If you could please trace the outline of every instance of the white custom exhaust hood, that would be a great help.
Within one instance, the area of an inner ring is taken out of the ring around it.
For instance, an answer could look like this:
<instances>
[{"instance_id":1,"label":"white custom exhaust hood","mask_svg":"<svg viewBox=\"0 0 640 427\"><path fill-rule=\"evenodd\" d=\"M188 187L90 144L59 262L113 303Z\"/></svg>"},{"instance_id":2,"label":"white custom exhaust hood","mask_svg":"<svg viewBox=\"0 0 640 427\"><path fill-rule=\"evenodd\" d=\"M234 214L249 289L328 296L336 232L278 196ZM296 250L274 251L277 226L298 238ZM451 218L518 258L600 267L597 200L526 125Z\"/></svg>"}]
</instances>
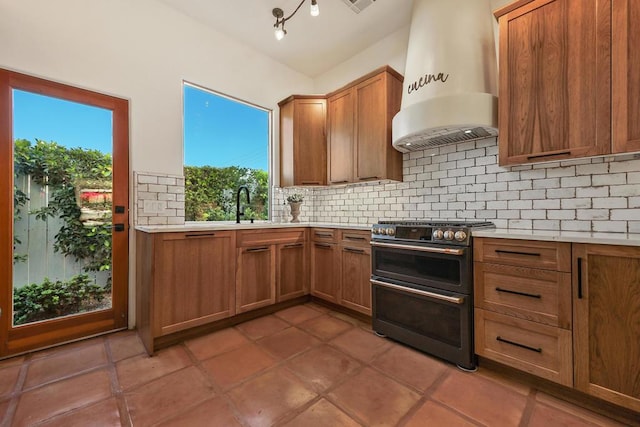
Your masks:
<instances>
[{"instance_id":1,"label":"white custom exhaust hood","mask_svg":"<svg viewBox=\"0 0 640 427\"><path fill-rule=\"evenodd\" d=\"M402 153L446 144L485 138L497 135L497 63L493 30L493 17L489 0L415 0L411 24L403 87L401 110L393 119L392 126L393 146Z\"/></svg>"}]
</instances>

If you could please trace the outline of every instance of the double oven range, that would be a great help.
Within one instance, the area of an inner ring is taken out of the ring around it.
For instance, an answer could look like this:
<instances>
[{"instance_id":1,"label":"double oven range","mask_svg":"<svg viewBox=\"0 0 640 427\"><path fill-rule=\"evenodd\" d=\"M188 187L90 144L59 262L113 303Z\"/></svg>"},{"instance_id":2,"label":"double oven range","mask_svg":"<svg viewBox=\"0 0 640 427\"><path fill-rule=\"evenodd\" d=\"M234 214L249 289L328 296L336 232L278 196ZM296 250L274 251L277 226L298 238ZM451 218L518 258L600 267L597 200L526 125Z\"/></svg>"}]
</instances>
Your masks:
<instances>
[{"instance_id":1,"label":"double oven range","mask_svg":"<svg viewBox=\"0 0 640 427\"><path fill-rule=\"evenodd\" d=\"M473 345L473 268L471 235L474 230L496 227L490 222L454 222L382 221L372 227L372 327L375 332L451 362L466 370L474 370L476 366Z\"/></svg>"}]
</instances>

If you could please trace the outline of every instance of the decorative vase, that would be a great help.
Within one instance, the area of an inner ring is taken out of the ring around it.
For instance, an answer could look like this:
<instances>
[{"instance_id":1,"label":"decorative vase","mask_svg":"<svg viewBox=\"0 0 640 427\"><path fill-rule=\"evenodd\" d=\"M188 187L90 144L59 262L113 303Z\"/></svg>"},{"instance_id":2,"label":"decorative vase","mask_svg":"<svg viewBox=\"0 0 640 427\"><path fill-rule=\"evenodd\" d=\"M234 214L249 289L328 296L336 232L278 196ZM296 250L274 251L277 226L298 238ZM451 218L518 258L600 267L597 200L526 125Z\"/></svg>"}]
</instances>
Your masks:
<instances>
[{"instance_id":1,"label":"decorative vase","mask_svg":"<svg viewBox=\"0 0 640 427\"><path fill-rule=\"evenodd\" d=\"M302 203L303 202L290 202L291 212L292 218L291 223L298 223L300 222L299 218L300 212L300 207Z\"/></svg>"}]
</instances>

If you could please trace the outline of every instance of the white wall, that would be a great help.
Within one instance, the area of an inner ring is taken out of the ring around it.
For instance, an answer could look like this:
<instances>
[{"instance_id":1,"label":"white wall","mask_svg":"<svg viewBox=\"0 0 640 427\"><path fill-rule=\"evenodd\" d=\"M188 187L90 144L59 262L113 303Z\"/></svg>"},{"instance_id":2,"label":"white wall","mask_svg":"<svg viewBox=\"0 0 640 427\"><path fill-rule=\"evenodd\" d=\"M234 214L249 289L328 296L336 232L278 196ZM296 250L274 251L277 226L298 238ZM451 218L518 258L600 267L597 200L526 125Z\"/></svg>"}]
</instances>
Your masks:
<instances>
[{"instance_id":1,"label":"white wall","mask_svg":"<svg viewBox=\"0 0 640 427\"><path fill-rule=\"evenodd\" d=\"M404 75L407 47L409 32L409 26L406 26L384 38L353 57L314 79L315 88L314 93L326 93L331 92L368 73L383 65L389 65L397 71Z\"/></svg>"},{"instance_id":2,"label":"white wall","mask_svg":"<svg viewBox=\"0 0 640 427\"><path fill-rule=\"evenodd\" d=\"M227 37L208 28L154 0L0 0L0 67L57 81L128 99L130 103L130 135L131 171L156 172L161 175L182 175L183 160L182 141L182 83L183 79L251 102L274 111L274 134L278 135L278 101L293 93L312 93L314 88L311 79ZM130 325L134 321L135 255L135 240L131 232L130 247Z\"/></svg>"},{"instance_id":3,"label":"white wall","mask_svg":"<svg viewBox=\"0 0 640 427\"><path fill-rule=\"evenodd\" d=\"M182 95L181 84L183 79L229 94L277 111L277 102L293 92L304 93L313 91L312 80L192 20L153 0L55 0L0 0L0 66L130 99L132 170L154 171L182 175Z\"/></svg>"}]
</instances>

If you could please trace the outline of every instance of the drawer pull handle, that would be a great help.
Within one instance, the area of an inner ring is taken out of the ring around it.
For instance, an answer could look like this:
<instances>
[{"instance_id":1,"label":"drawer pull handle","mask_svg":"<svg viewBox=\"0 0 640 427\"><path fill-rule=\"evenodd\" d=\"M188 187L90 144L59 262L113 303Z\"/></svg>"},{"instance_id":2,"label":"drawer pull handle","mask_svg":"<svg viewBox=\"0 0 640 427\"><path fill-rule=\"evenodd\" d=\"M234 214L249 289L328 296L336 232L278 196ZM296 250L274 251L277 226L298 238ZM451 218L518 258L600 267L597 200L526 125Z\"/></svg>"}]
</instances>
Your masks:
<instances>
[{"instance_id":1,"label":"drawer pull handle","mask_svg":"<svg viewBox=\"0 0 640 427\"><path fill-rule=\"evenodd\" d=\"M503 338L497 335L496 339L497 341L505 343L525 349L539 353L542 353L542 348L536 348L522 344L512 341Z\"/></svg>"},{"instance_id":2,"label":"drawer pull handle","mask_svg":"<svg viewBox=\"0 0 640 427\"><path fill-rule=\"evenodd\" d=\"M303 245L303 243L298 243L294 244L288 244L283 247L287 249L290 248L295 248L302 247Z\"/></svg>"},{"instance_id":3,"label":"drawer pull handle","mask_svg":"<svg viewBox=\"0 0 640 427\"><path fill-rule=\"evenodd\" d=\"M345 247L344 250L348 252L356 253L360 254L364 254L366 252L362 249L359 249L347 247Z\"/></svg>"},{"instance_id":4,"label":"drawer pull handle","mask_svg":"<svg viewBox=\"0 0 640 427\"><path fill-rule=\"evenodd\" d=\"M541 295L539 294L532 294L516 291L505 289L498 287L494 289L499 292L509 293L512 294L528 297L534 298L541 299Z\"/></svg>"},{"instance_id":5,"label":"drawer pull handle","mask_svg":"<svg viewBox=\"0 0 640 427\"><path fill-rule=\"evenodd\" d=\"M333 237L333 235L332 233L328 233L314 232L315 236L320 237Z\"/></svg>"},{"instance_id":6,"label":"drawer pull handle","mask_svg":"<svg viewBox=\"0 0 640 427\"><path fill-rule=\"evenodd\" d=\"M213 233L198 233L196 234L186 234L185 237L187 238L191 238L208 237L214 236L217 234Z\"/></svg>"},{"instance_id":7,"label":"drawer pull handle","mask_svg":"<svg viewBox=\"0 0 640 427\"><path fill-rule=\"evenodd\" d=\"M567 150L565 151L561 151L553 153L549 153L534 155L527 156L527 159L532 159L539 158L556 156L565 155L569 155L571 154L571 150Z\"/></svg>"},{"instance_id":8,"label":"drawer pull handle","mask_svg":"<svg viewBox=\"0 0 640 427\"><path fill-rule=\"evenodd\" d=\"M503 250L498 249L494 251L499 254L503 254L520 255L529 256L540 257L541 255L540 253L536 253L526 252L517 251Z\"/></svg>"},{"instance_id":9,"label":"drawer pull handle","mask_svg":"<svg viewBox=\"0 0 640 427\"><path fill-rule=\"evenodd\" d=\"M366 239L365 237L359 236L347 236L349 235L345 236L345 239L349 240L360 241L365 241Z\"/></svg>"},{"instance_id":10,"label":"drawer pull handle","mask_svg":"<svg viewBox=\"0 0 640 427\"><path fill-rule=\"evenodd\" d=\"M314 243L314 246L317 247L326 249L330 249L332 246L330 244L320 243Z\"/></svg>"},{"instance_id":11,"label":"drawer pull handle","mask_svg":"<svg viewBox=\"0 0 640 427\"><path fill-rule=\"evenodd\" d=\"M269 247L258 247L256 248L250 248L245 250L244 252L247 253L252 253L268 251L269 249Z\"/></svg>"}]
</instances>

